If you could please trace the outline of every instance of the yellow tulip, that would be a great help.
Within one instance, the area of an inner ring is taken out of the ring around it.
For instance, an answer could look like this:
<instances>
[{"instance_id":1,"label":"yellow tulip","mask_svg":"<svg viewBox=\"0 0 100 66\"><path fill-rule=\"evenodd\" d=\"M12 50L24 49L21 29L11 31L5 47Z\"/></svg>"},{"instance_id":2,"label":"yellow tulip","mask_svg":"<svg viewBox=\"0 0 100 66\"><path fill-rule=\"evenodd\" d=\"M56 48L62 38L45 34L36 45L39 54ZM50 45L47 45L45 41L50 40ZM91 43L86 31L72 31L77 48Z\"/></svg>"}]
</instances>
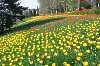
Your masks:
<instances>
[{"instance_id":1,"label":"yellow tulip","mask_svg":"<svg viewBox=\"0 0 100 66\"><path fill-rule=\"evenodd\" d=\"M18 61L18 57L17 59L16 57L14 61Z\"/></svg>"},{"instance_id":2,"label":"yellow tulip","mask_svg":"<svg viewBox=\"0 0 100 66\"><path fill-rule=\"evenodd\" d=\"M54 56L57 56L58 54L59 53L54 53Z\"/></svg>"},{"instance_id":3,"label":"yellow tulip","mask_svg":"<svg viewBox=\"0 0 100 66\"><path fill-rule=\"evenodd\" d=\"M2 64L2 66L5 66L5 64Z\"/></svg>"},{"instance_id":4,"label":"yellow tulip","mask_svg":"<svg viewBox=\"0 0 100 66\"><path fill-rule=\"evenodd\" d=\"M17 66L15 64L12 66Z\"/></svg>"},{"instance_id":5,"label":"yellow tulip","mask_svg":"<svg viewBox=\"0 0 100 66\"><path fill-rule=\"evenodd\" d=\"M37 54L36 57L39 57L41 55Z\"/></svg>"},{"instance_id":6,"label":"yellow tulip","mask_svg":"<svg viewBox=\"0 0 100 66\"><path fill-rule=\"evenodd\" d=\"M54 49L51 49L52 52L54 52Z\"/></svg>"},{"instance_id":7,"label":"yellow tulip","mask_svg":"<svg viewBox=\"0 0 100 66\"><path fill-rule=\"evenodd\" d=\"M76 57L76 60L79 61L81 60L81 57Z\"/></svg>"},{"instance_id":8,"label":"yellow tulip","mask_svg":"<svg viewBox=\"0 0 100 66\"><path fill-rule=\"evenodd\" d=\"M79 49L80 49L80 46L75 46Z\"/></svg>"},{"instance_id":9,"label":"yellow tulip","mask_svg":"<svg viewBox=\"0 0 100 66\"><path fill-rule=\"evenodd\" d=\"M77 44L73 44L74 48L76 45Z\"/></svg>"},{"instance_id":10,"label":"yellow tulip","mask_svg":"<svg viewBox=\"0 0 100 66\"><path fill-rule=\"evenodd\" d=\"M43 60L41 60L38 62L42 64L43 62Z\"/></svg>"},{"instance_id":11,"label":"yellow tulip","mask_svg":"<svg viewBox=\"0 0 100 66\"><path fill-rule=\"evenodd\" d=\"M68 52L64 52L64 55L68 55Z\"/></svg>"},{"instance_id":12,"label":"yellow tulip","mask_svg":"<svg viewBox=\"0 0 100 66\"><path fill-rule=\"evenodd\" d=\"M92 52L90 50L86 50L87 54L88 53Z\"/></svg>"},{"instance_id":13,"label":"yellow tulip","mask_svg":"<svg viewBox=\"0 0 100 66\"><path fill-rule=\"evenodd\" d=\"M63 52L66 52L66 49L63 49Z\"/></svg>"},{"instance_id":14,"label":"yellow tulip","mask_svg":"<svg viewBox=\"0 0 100 66\"><path fill-rule=\"evenodd\" d=\"M49 53L44 53L45 56L49 55L47 54Z\"/></svg>"},{"instance_id":15,"label":"yellow tulip","mask_svg":"<svg viewBox=\"0 0 100 66\"><path fill-rule=\"evenodd\" d=\"M87 45L87 43L83 43L83 46L86 47Z\"/></svg>"},{"instance_id":16,"label":"yellow tulip","mask_svg":"<svg viewBox=\"0 0 100 66\"><path fill-rule=\"evenodd\" d=\"M19 58L22 60L25 58L21 57Z\"/></svg>"},{"instance_id":17,"label":"yellow tulip","mask_svg":"<svg viewBox=\"0 0 100 66\"><path fill-rule=\"evenodd\" d=\"M97 45L100 45L100 42L97 42Z\"/></svg>"},{"instance_id":18,"label":"yellow tulip","mask_svg":"<svg viewBox=\"0 0 100 66\"><path fill-rule=\"evenodd\" d=\"M22 62L19 62L19 65L22 65Z\"/></svg>"},{"instance_id":19,"label":"yellow tulip","mask_svg":"<svg viewBox=\"0 0 100 66\"><path fill-rule=\"evenodd\" d=\"M99 49L100 49L100 45L96 45L96 48Z\"/></svg>"},{"instance_id":20,"label":"yellow tulip","mask_svg":"<svg viewBox=\"0 0 100 66\"><path fill-rule=\"evenodd\" d=\"M83 66L88 66L90 64L86 61L84 61L83 64Z\"/></svg>"},{"instance_id":21,"label":"yellow tulip","mask_svg":"<svg viewBox=\"0 0 100 66\"><path fill-rule=\"evenodd\" d=\"M79 42L79 44L82 44L82 42Z\"/></svg>"},{"instance_id":22,"label":"yellow tulip","mask_svg":"<svg viewBox=\"0 0 100 66\"><path fill-rule=\"evenodd\" d=\"M31 52L28 52L28 56L31 56Z\"/></svg>"},{"instance_id":23,"label":"yellow tulip","mask_svg":"<svg viewBox=\"0 0 100 66\"><path fill-rule=\"evenodd\" d=\"M83 56L83 53L81 52L77 54L79 55L77 56Z\"/></svg>"},{"instance_id":24,"label":"yellow tulip","mask_svg":"<svg viewBox=\"0 0 100 66\"><path fill-rule=\"evenodd\" d=\"M64 65L68 64L66 63L68 62L63 62Z\"/></svg>"},{"instance_id":25,"label":"yellow tulip","mask_svg":"<svg viewBox=\"0 0 100 66\"><path fill-rule=\"evenodd\" d=\"M100 66L100 64L96 65L99 66Z\"/></svg>"},{"instance_id":26,"label":"yellow tulip","mask_svg":"<svg viewBox=\"0 0 100 66\"><path fill-rule=\"evenodd\" d=\"M44 65L47 66L49 65Z\"/></svg>"},{"instance_id":27,"label":"yellow tulip","mask_svg":"<svg viewBox=\"0 0 100 66\"><path fill-rule=\"evenodd\" d=\"M33 64L33 61L29 61L29 64Z\"/></svg>"},{"instance_id":28,"label":"yellow tulip","mask_svg":"<svg viewBox=\"0 0 100 66\"><path fill-rule=\"evenodd\" d=\"M52 66L56 66L55 62L54 64L53 62Z\"/></svg>"},{"instance_id":29,"label":"yellow tulip","mask_svg":"<svg viewBox=\"0 0 100 66\"><path fill-rule=\"evenodd\" d=\"M12 66L12 63L9 63L10 66Z\"/></svg>"},{"instance_id":30,"label":"yellow tulip","mask_svg":"<svg viewBox=\"0 0 100 66\"><path fill-rule=\"evenodd\" d=\"M50 57L52 56L47 56L48 59L52 58Z\"/></svg>"},{"instance_id":31,"label":"yellow tulip","mask_svg":"<svg viewBox=\"0 0 100 66\"><path fill-rule=\"evenodd\" d=\"M68 66L70 66L70 64L65 65Z\"/></svg>"},{"instance_id":32,"label":"yellow tulip","mask_svg":"<svg viewBox=\"0 0 100 66\"><path fill-rule=\"evenodd\" d=\"M63 47L61 47L60 50L63 50Z\"/></svg>"},{"instance_id":33,"label":"yellow tulip","mask_svg":"<svg viewBox=\"0 0 100 66\"><path fill-rule=\"evenodd\" d=\"M37 58L37 61L40 61L40 58Z\"/></svg>"},{"instance_id":34,"label":"yellow tulip","mask_svg":"<svg viewBox=\"0 0 100 66\"><path fill-rule=\"evenodd\" d=\"M100 36L99 38L96 39L99 40L100 40ZM99 43L100 45L100 42Z\"/></svg>"}]
</instances>

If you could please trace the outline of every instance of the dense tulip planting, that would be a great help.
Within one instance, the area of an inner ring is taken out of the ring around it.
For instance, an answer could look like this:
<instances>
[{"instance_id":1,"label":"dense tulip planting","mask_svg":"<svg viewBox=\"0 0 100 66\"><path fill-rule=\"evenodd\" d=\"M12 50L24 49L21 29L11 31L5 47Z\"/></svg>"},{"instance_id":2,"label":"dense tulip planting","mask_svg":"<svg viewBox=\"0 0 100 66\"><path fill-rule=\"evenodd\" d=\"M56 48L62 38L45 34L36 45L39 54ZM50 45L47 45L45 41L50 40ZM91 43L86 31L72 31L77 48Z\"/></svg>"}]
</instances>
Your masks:
<instances>
[{"instance_id":1,"label":"dense tulip planting","mask_svg":"<svg viewBox=\"0 0 100 66\"><path fill-rule=\"evenodd\" d=\"M98 18L93 21L89 20L77 22L74 24L67 24L67 20L66 22L61 22L60 20L59 24L57 24L54 22L53 22L48 25L48 24L37 27L27 30L25 30L9 34L0 37L0 66L100 66L100 18Z\"/></svg>"}]
</instances>

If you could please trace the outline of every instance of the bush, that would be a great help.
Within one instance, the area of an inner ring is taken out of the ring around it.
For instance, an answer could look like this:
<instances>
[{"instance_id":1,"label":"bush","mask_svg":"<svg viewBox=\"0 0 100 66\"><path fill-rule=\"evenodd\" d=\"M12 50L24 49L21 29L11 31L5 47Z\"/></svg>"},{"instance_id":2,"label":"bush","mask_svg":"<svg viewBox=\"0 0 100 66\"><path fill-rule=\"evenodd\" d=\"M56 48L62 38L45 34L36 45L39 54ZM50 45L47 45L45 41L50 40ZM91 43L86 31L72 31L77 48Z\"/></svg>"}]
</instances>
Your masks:
<instances>
[{"instance_id":1,"label":"bush","mask_svg":"<svg viewBox=\"0 0 100 66\"><path fill-rule=\"evenodd\" d=\"M73 14L77 15L82 14L80 15L87 14L100 14L100 10L98 9L94 10L89 11L91 10L86 11L82 11L70 13Z\"/></svg>"}]
</instances>

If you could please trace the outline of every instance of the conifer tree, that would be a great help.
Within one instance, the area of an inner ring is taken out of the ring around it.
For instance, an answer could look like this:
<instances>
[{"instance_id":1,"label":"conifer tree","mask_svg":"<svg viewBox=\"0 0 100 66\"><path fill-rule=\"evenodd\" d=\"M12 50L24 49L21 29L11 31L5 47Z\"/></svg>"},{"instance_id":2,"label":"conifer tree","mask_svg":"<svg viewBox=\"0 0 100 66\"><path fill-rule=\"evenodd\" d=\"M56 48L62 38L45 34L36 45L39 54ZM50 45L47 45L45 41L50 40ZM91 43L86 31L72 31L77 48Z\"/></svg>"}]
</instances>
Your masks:
<instances>
[{"instance_id":1,"label":"conifer tree","mask_svg":"<svg viewBox=\"0 0 100 66\"><path fill-rule=\"evenodd\" d=\"M25 9L27 9L21 6L20 7L20 3L19 0L0 0L0 33L4 32L6 30L10 29L14 23L17 17L18 17L18 13L20 15L22 15L22 11Z\"/></svg>"}]
</instances>

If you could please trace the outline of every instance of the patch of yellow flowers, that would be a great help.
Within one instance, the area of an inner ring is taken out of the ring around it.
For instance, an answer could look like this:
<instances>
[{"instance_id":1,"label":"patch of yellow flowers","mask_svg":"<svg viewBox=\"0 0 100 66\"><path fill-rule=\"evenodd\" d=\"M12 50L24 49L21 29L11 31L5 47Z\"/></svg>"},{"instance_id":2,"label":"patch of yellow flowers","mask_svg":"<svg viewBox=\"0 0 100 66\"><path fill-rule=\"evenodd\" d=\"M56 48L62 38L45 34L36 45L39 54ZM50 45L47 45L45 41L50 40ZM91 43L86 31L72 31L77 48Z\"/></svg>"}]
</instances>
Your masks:
<instances>
[{"instance_id":1,"label":"patch of yellow flowers","mask_svg":"<svg viewBox=\"0 0 100 66\"><path fill-rule=\"evenodd\" d=\"M35 33L35 31L30 30L17 32L3 36L0 37L0 66L18 66L16 65L25 66L56 66L60 64L63 66L73 66L78 63L81 66L89 66L90 62L93 62L95 57L100 55L96 55L96 53L100 53L100 39L99 30L93 31L95 25L95 29L98 29L98 27L100 24L100 22L93 21L95 22L83 23L79 23L75 26L71 25L64 25L64 24L59 26L59 25L49 32L49 30L47 33L39 32ZM100 63L97 61L100 61L100 60L96 59L95 61L97 62L96 65L100 66ZM42 29L44 29L43 27ZM91 56L91 60L90 58ZM65 61L67 62L64 62Z\"/></svg>"}]
</instances>

